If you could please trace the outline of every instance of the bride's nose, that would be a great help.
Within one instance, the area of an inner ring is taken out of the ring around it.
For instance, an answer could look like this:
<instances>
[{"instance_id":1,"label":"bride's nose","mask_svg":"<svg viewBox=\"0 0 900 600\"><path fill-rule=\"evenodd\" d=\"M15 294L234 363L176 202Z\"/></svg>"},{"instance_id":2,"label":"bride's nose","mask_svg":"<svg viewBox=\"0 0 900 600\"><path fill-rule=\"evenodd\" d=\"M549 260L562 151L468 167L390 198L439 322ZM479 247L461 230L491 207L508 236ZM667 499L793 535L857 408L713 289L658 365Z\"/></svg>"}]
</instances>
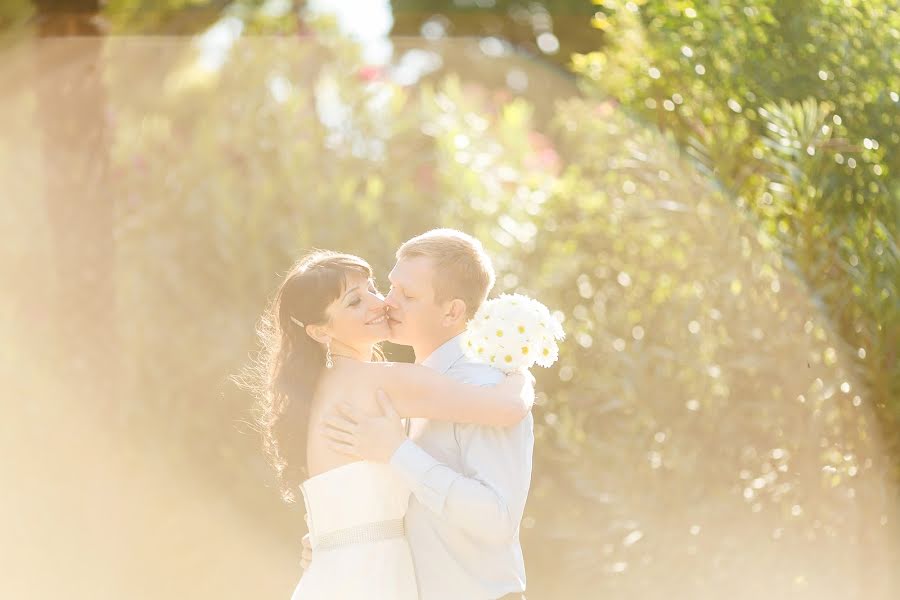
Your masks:
<instances>
[{"instance_id":1,"label":"bride's nose","mask_svg":"<svg viewBox=\"0 0 900 600\"><path fill-rule=\"evenodd\" d=\"M394 290L392 289L385 298L385 302L388 310L396 310L399 308L397 304Z\"/></svg>"}]
</instances>

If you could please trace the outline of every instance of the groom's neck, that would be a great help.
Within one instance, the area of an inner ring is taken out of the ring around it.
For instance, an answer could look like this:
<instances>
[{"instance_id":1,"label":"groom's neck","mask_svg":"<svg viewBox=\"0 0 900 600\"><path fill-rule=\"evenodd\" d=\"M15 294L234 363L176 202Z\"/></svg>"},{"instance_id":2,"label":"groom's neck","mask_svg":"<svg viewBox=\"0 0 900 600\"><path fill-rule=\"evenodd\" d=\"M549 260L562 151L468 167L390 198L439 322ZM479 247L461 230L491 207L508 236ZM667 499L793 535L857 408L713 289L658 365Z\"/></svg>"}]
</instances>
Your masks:
<instances>
[{"instance_id":1,"label":"groom's neck","mask_svg":"<svg viewBox=\"0 0 900 600\"><path fill-rule=\"evenodd\" d=\"M456 329L448 330L440 336L436 336L413 347L416 359L416 364L420 364L432 354L436 350L451 339L465 331L464 325Z\"/></svg>"}]
</instances>

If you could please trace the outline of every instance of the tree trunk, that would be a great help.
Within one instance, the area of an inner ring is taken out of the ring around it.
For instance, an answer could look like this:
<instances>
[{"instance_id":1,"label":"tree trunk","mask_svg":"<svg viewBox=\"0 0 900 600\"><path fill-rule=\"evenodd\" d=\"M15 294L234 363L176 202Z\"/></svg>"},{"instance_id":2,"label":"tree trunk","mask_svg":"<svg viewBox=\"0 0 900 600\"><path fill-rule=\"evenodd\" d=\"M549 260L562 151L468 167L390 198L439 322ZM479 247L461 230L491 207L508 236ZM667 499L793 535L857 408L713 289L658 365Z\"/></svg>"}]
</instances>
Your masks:
<instances>
[{"instance_id":1,"label":"tree trunk","mask_svg":"<svg viewBox=\"0 0 900 600\"><path fill-rule=\"evenodd\" d=\"M77 402L83 400L104 411L112 409L117 379L113 232L114 202L109 183L108 137L102 60L103 42L99 0L58 1L38 0L36 22L37 34L34 81L37 123L41 131L41 150L43 158L44 198L53 249L54 301L50 309L54 335L50 341L58 352L60 375L73 384L72 399Z\"/></svg>"}]
</instances>

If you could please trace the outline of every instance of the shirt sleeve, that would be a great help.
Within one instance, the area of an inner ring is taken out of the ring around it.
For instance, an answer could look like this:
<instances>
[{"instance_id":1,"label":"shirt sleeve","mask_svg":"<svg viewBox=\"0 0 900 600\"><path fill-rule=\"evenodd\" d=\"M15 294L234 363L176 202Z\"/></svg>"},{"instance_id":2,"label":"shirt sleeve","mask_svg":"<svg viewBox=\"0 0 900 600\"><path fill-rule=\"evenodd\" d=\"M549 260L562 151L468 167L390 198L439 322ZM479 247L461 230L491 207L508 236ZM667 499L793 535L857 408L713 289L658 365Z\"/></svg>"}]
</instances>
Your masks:
<instances>
[{"instance_id":1,"label":"shirt sleeve","mask_svg":"<svg viewBox=\"0 0 900 600\"><path fill-rule=\"evenodd\" d=\"M514 538L522 517L531 477L533 442L533 420L530 414L516 426L507 428L455 424L455 428L461 451L464 473L458 472L437 460L412 441L406 439L389 461L404 477L419 501L433 513L465 531L473 537L488 543L504 543Z\"/></svg>"}]
</instances>

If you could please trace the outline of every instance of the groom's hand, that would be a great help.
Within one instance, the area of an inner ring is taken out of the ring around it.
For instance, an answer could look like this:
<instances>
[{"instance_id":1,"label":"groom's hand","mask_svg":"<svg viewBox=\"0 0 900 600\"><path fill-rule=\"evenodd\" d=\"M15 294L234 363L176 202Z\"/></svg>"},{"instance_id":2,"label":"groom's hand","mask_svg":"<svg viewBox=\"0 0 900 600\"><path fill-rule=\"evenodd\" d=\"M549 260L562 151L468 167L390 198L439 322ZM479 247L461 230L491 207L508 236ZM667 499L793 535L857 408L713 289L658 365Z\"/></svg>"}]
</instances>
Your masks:
<instances>
[{"instance_id":1,"label":"groom's hand","mask_svg":"<svg viewBox=\"0 0 900 600\"><path fill-rule=\"evenodd\" d=\"M356 458L388 463L396 450L406 438L402 422L385 392L379 389L376 393L376 400L380 410L380 414L373 416L366 415L346 404L338 406L338 414L324 418L324 434L329 438L331 448L340 453Z\"/></svg>"},{"instance_id":2,"label":"groom's hand","mask_svg":"<svg viewBox=\"0 0 900 600\"><path fill-rule=\"evenodd\" d=\"M302 541L301 568L305 571L309 569L313 556L313 551L311 545L309 533L303 536Z\"/></svg>"}]
</instances>

